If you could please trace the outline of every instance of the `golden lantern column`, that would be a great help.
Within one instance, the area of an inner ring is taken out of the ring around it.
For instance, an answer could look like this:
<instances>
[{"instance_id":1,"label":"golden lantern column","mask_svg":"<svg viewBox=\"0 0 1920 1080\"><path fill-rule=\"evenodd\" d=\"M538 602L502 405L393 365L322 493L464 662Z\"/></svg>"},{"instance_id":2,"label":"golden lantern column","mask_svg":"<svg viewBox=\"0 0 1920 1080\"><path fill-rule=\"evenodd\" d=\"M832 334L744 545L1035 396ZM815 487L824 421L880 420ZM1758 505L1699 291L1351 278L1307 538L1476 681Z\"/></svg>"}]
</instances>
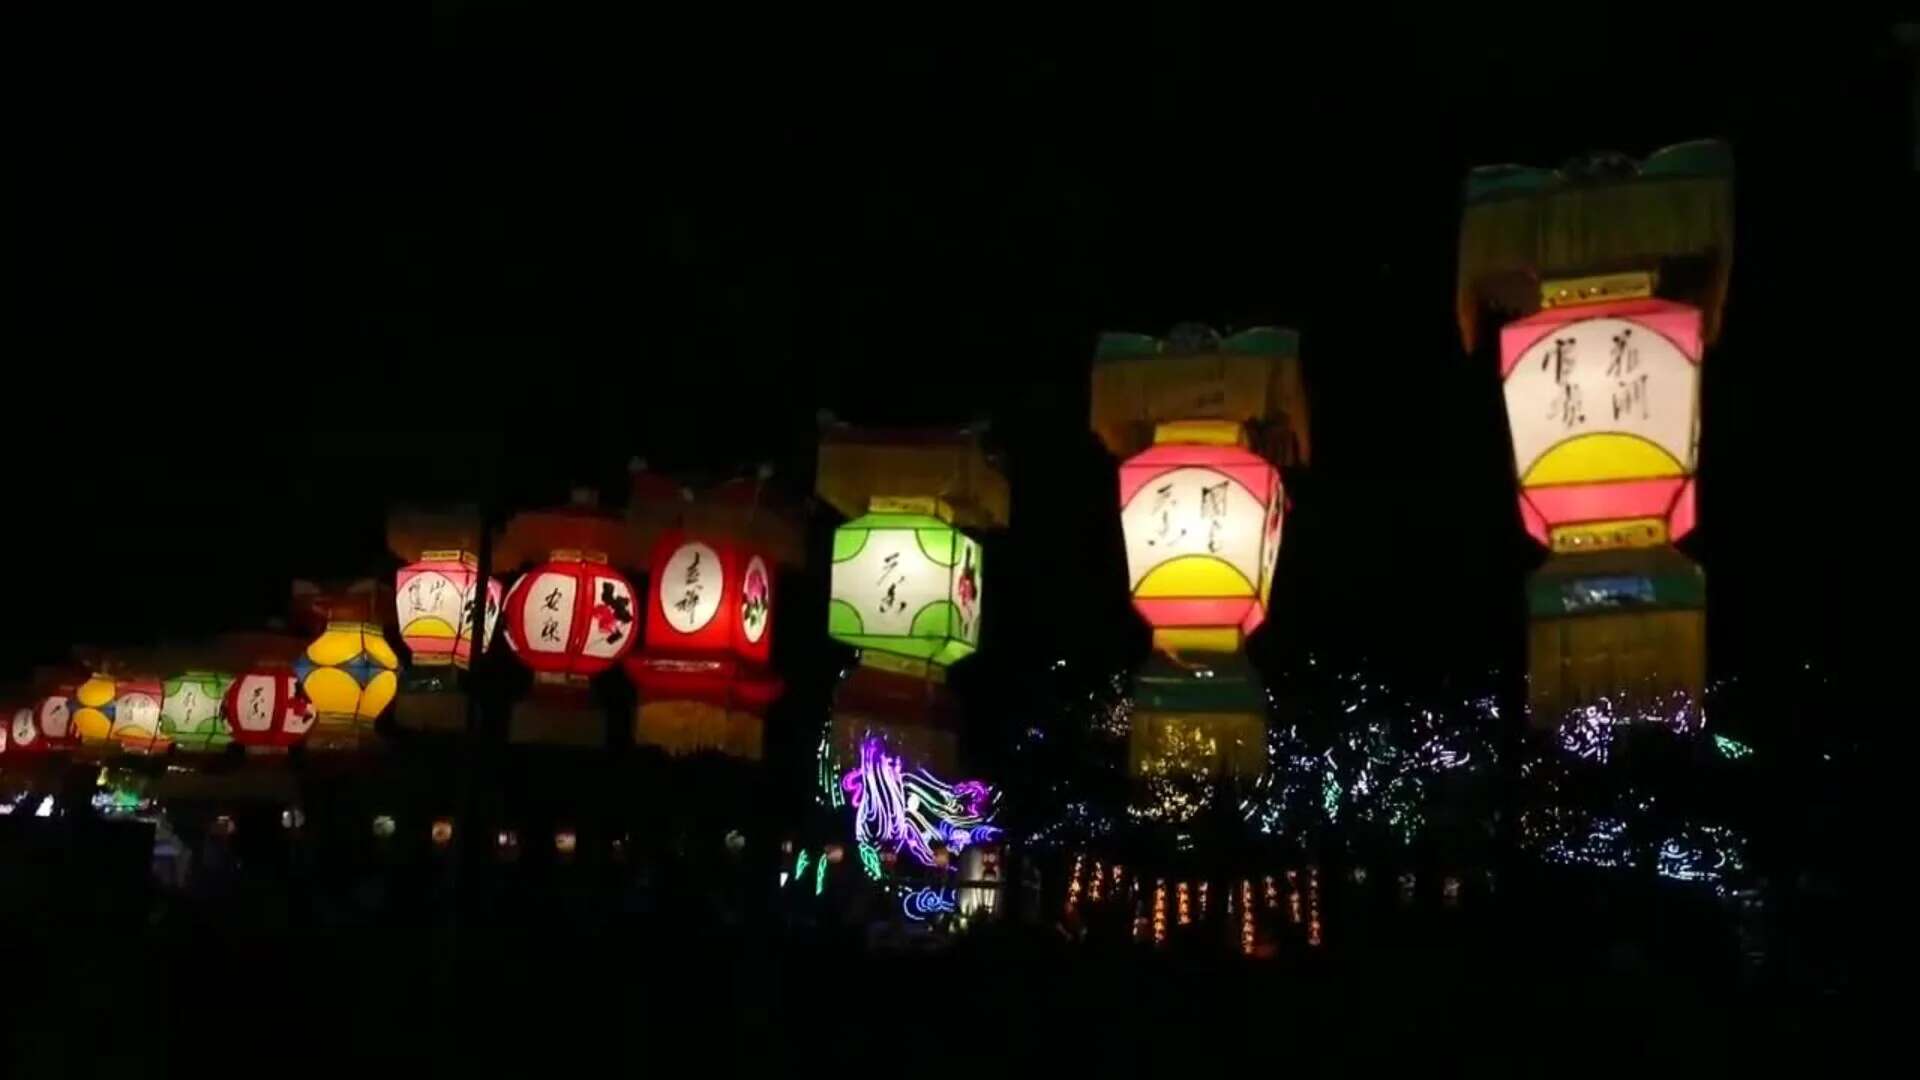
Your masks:
<instances>
[{"instance_id":1,"label":"golden lantern column","mask_svg":"<svg viewBox=\"0 0 1920 1080\"><path fill-rule=\"evenodd\" d=\"M1502 165L1469 174L1461 234L1459 308L1463 340L1474 349L1484 312L1514 318L1499 331L1499 368L1514 455L1520 523L1551 555L1529 581L1529 715L1536 728L1584 722L1601 731L1636 719L1680 728L1700 724L1705 684L1705 589L1702 571L1672 545L1696 526L1701 361L1719 329L1731 259L1732 160L1724 144L1700 141L1667 148L1638 163L1613 154L1576 160L1557 170Z\"/></svg>"},{"instance_id":2,"label":"golden lantern column","mask_svg":"<svg viewBox=\"0 0 1920 1080\"><path fill-rule=\"evenodd\" d=\"M1136 611L1153 628L1154 655L1136 677L1128 762L1145 795L1134 811L1149 820L1183 821L1200 812L1218 781L1256 777L1265 766L1266 694L1244 653L1244 639L1266 619L1286 511L1280 467L1305 464L1310 443L1297 337L1290 331L1260 327L1224 339L1206 327L1185 324L1164 340L1133 334L1103 335L1093 366L1092 428L1120 460L1118 493L1130 591Z\"/></svg>"}]
</instances>

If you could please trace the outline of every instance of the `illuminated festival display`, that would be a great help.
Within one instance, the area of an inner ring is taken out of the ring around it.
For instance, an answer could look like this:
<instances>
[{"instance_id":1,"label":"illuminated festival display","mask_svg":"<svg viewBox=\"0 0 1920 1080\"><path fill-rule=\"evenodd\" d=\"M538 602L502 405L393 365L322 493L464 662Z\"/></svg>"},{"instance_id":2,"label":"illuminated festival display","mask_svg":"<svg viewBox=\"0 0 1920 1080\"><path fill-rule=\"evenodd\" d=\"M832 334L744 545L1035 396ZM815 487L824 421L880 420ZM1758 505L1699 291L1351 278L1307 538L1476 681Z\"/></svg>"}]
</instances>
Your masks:
<instances>
[{"instance_id":1,"label":"illuminated festival display","mask_svg":"<svg viewBox=\"0 0 1920 1080\"><path fill-rule=\"evenodd\" d=\"M1516 471L1520 523L1552 556L1529 584L1529 701L1532 724L1550 729L1645 721L1682 729L1699 723L1705 684L1704 577L1672 546L1696 527L1701 361L1720 327L1732 250L1732 164L1725 144L1702 142L1669 147L1638 163L1612 154L1577 159L1556 170L1499 165L1469 173L1461 230L1459 314L1463 341L1475 348L1484 311L1512 318L1499 333L1498 360Z\"/></svg>"},{"instance_id":2,"label":"illuminated festival display","mask_svg":"<svg viewBox=\"0 0 1920 1080\"><path fill-rule=\"evenodd\" d=\"M658 474L634 470L629 517L656 534L650 564L643 645L625 660L628 675L638 692L634 726L635 741L676 754L712 750L753 761L762 758L766 709L778 698L783 685L771 668L778 566L797 564L802 548L793 510L778 503L760 481L736 481L699 493L679 487Z\"/></svg>"},{"instance_id":3,"label":"illuminated festival display","mask_svg":"<svg viewBox=\"0 0 1920 1080\"><path fill-rule=\"evenodd\" d=\"M399 570L396 576L395 604L400 636L410 651L412 666L430 668L450 665L464 670L471 665L472 607L476 593L477 563L473 553L459 550L428 550ZM504 593L498 579L487 581L487 608L484 621L486 636L482 649L491 643Z\"/></svg>"},{"instance_id":4,"label":"illuminated festival display","mask_svg":"<svg viewBox=\"0 0 1920 1080\"><path fill-rule=\"evenodd\" d=\"M983 614L983 554L977 538L964 530L1004 527L1008 520L1007 484L974 430L862 430L831 423L823 431L815 491L849 520L834 533L827 628L830 637L859 650L858 664L836 689L831 717L818 751L822 800L831 807L850 806L861 864L869 877L879 881L904 852L917 864L949 875L968 846L997 838L991 789L976 780L949 785L935 777L958 770L961 709L946 683L946 669L979 647ZM939 911L958 900L948 886L941 886Z\"/></svg>"},{"instance_id":5,"label":"illuminated festival display","mask_svg":"<svg viewBox=\"0 0 1920 1080\"><path fill-rule=\"evenodd\" d=\"M1185 822L1207 805L1219 780L1256 777L1265 765L1266 694L1242 652L1245 640L1267 617L1283 530L1286 503L1279 466L1303 466L1309 458L1308 414L1295 333L1271 328L1252 329L1223 339L1205 326L1178 326L1165 341L1137 334L1103 334L1094 361L1091 427L1120 459L1118 499L1133 606L1152 629L1156 656L1136 680L1129 741L1130 770L1144 790L1134 816L1156 821Z\"/></svg>"},{"instance_id":6,"label":"illuminated festival display","mask_svg":"<svg viewBox=\"0 0 1920 1080\"><path fill-rule=\"evenodd\" d=\"M298 679L290 672L271 668L259 668L241 675L227 689L222 708L234 742L241 744L251 753L269 753L288 749L303 742L315 721L314 708L301 690Z\"/></svg>"},{"instance_id":7,"label":"illuminated festival display","mask_svg":"<svg viewBox=\"0 0 1920 1080\"><path fill-rule=\"evenodd\" d=\"M393 701L398 685L399 660L377 625L370 622L330 622L320 637L310 643L293 665L303 692L315 711L315 727L307 742L315 749L354 749L372 735L371 727Z\"/></svg>"},{"instance_id":8,"label":"illuminated festival display","mask_svg":"<svg viewBox=\"0 0 1920 1080\"><path fill-rule=\"evenodd\" d=\"M231 743L231 734L221 713L221 704L233 680L231 675L201 671L190 671L164 681L160 718L161 728L177 749L184 752L210 752L222 750Z\"/></svg>"}]
</instances>

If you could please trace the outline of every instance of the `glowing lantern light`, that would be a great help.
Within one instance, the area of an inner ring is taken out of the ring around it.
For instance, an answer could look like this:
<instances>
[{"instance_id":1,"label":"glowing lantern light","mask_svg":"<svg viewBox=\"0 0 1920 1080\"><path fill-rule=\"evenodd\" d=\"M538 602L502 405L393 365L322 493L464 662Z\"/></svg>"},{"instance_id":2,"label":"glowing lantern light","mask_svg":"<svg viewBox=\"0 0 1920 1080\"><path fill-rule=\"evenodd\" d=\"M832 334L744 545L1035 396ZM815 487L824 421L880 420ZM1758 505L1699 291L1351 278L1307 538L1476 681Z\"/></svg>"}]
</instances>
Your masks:
<instances>
[{"instance_id":1,"label":"glowing lantern light","mask_svg":"<svg viewBox=\"0 0 1920 1080\"><path fill-rule=\"evenodd\" d=\"M676 752L713 748L752 759L760 758L762 739L761 713L780 694L781 682L769 671L774 595L773 569L764 554L714 538L699 538L676 529L663 533L654 551L647 611L645 650L626 659L627 670L641 697L635 726L637 740Z\"/></svg>"},{"instance_id":2,"label":"glowing lantern light","mask_svg":"<svg viewBox=\"0 0 1920 1080\"><path fill-rule=\"evenodd\" d=\"M451 665L465 670L471 662L472 607L476 591L477 563L472 553L457 551L423 551L420 558L397 571L395 598L400 636L411 651L414 666L431 667ZM483 651L491 642L504 591L496 579L487 580Z\"/></svg>"},{"instance_id":3,"label":"glowing lantern light","mask_svg":"<svg viewBox=\"0 0 1920 1080\"><path fill-rule=\"evenodd\" d=\"M398 660L377 625L360 622L332 622L293 665L316 716L316 730L310 740L315 747L353 747L392 701L397 689Z\"/></svg>"},{"instance_id":4,"label":"glowing lantern light","mask_svg":"<svg viewBox=\"0 0 1920 1080\"><path fill-rule=\"evenodd\" d=\"M1156 646L1170 651L1187 648L1229 652L1264 619L1281 539L1284 500L1278 470L1245 448L1242 428L1230 422L1200 421L1159 425L1154 446L1127 460L1120 468L1120 505L1132 596L1136 609L1154 629Z\"/></svg>"},{"instance_id":5,"label":"glowing lantern light","mask_svg":"<svg viewBox=\"0 0 1920 1080\"><path fill-rule=\"evenodd\" d=\"M633 647L635 639L634 590L627 578L607 564L603 555L565 550L553 552L550 562L535 567L518 580L506 597L506 636L511 649L543 682L581 683L613 666Z\"/></svg>"},{"instance_id":6,"label":"glowing lantern light","mask_svg":"<svg viewBox=\"0 0 1920 1080\"><path fill-rule=\"evenodd\" d=\"M314 709L300 688L298 680L289 672L263 668L247 672L230 684L223 702L223 711L234 740L252 752L271 752L285 750L303 741L314 723Z\"/></svg>"},{"instance_id":7,"label":"glowing lantern light","mask_svg":"<svg viewBox=\"0 0 1920 1080\"><path fill-rule=\"evenodd\" d=\"M1501 371L1519 481L1522 520L1531 535L1556 552L1651 546L1678 540L1694 527L1701 314L1696 307L1650 298L1549 309L1510 324L1501 331Z\"/></svg>"},{"instance_id":8,"label":"glowing lantern light","mask_svg":"<svg viewBox=\"0 0 1920 1080\"><path fill-rule=\"evenodd\" d=\"M70 720L70 697L63 693L44 698L34 706L16 710L10 719L11 752L18 754L33 754L63 752L73 749L79 740Z\"/></svg>"},{"instance_id":9,"label":"glowing lantern light","mask_svg":"<svg viewBox=\"0 0 1920 1080\"><path fill-rule=\"evenodd\" d=\"M865 650L942 667L969 656L978 645L982 596L980 545L951 525L951 510L938 499L875 497L867 514L840 527L834 534L828 633L835 639Z\"/></svg>"},{"instance_id":10,"label":"glowing lantern light","mask_svg":"<svg viewBox=\"0 0 1920 1080\"><path fill-rule=\"evenodd\" d=\"M164 681L160 716L161 729L178 749L191 752L218 751L230 744L231 736L221 712L222 701L233 680L230 675L195 670Z\"/></svg>"},{"instance_id":11,"label":"glowing lantern light","mask_svg":"<svg viewBox=\"0 0 1920 1080\"><path fill-rule=\"evenodd\" d=\"M128 679L117 681L113 710L112 739L124 750L135 753L162 753L171 747L171 740L161 725L163 686L157 679Z\"/></svg>"},{"instance_id":12,"label":"glowing lantern light","mask_svg":"<svg viewBox=\"0 0 1920 1080\"><path fill-rule=\"evenodd\" d=\"M1129 739L1129 763L1132 774L1147 781L1149 801L1135 813L1152 820L1186 821L1205 805L1202 793L1221 777L1252 777L1261 774L1266 762L1266 700L1255 671L1242 654L1206 654L1206 663L1177 662L1157 655L1136 675Z\"/></svg>"},{"instance_id":13,"label":"glowing lantern light","mask_svg":"<svg viewBox=\"0 0 1920 1080\"><path fill-rule=\"evenodd\" d=\"M72 696L71 723L80 745L90 750L101 750L112 746L113 705L117 692L116 683L111 677L101 674L94 674L76 688Z\"/></svg>"}]
</instances>

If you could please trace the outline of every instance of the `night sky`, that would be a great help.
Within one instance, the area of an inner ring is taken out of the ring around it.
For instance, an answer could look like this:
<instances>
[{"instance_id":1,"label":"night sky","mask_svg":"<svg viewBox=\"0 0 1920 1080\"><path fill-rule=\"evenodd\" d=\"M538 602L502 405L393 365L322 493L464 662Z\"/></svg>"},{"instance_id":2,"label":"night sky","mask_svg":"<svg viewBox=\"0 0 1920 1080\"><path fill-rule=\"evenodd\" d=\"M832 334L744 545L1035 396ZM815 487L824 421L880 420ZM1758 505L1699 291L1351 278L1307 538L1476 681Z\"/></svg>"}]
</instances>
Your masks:
<instances>
[{"instance_id":1,"label":"night sky","mask_svg":"<svg viewBox=\"0 0 1920 1080\"><path fill-rule=\"evenodd\" d=\"M810 491L817 410L873 425L990 421L1014 486L1014 529L989 541L988 645L1010 669L1055 656L1131 665L1146 647L1125 609L1111 464L1086 429L1088 363L1101 330L1165 332L1178 321L1299 328L1314 407L1315 468L1297 478L1275 619L1255 655L1369 657L1410 679L1484 667L1518 656L1522 576L1537 558L1519 528L1493 358L1464 356L1451 312L1461 177L1473 164L1553 164L1590 149L1644 154L1686 138L1727 137L1737 156L1738 237L1726 335L1706 359L1701 531L1686 546L1708 567L1717 668L1832 659L1875 580L1859 556L1885 539L1862 513L1882 410L1898 410L1914 345L1880 317L1912 278L1912 64L1885 26L1751 33L1663 24L1658 42L1616 15L1600 31L1430 22L1389 33L1352 27L1167 28L1132 36L1001 34L992 44L902 24L883 46L821 26L767 29L767 40L657 23L622 4L596 19L533 5L436 3L428 37L415 18L354 27L280 15L148 12L113 29L64 25L22 80L13 299L30 330L13 352L7 522L16 586L0 675L14 679L79 642L120 643L255 624L282 610L289 577L387 572L381 522L390 501L485 497L500 506L553 504L577 481L623 496L628 458L715 479L770 461L779 483ZM786 607L783 634L815 635L822 612Z\"/></svg>"}]
</instances>

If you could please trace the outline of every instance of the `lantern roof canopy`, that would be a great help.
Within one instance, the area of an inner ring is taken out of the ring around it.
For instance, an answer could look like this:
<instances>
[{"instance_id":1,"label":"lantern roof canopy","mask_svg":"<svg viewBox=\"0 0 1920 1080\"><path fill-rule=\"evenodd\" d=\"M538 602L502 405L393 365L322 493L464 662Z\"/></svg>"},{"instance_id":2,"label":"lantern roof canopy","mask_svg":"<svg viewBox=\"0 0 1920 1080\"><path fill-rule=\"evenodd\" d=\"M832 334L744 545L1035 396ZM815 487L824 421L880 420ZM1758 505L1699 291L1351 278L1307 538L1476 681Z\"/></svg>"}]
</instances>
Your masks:
<instances>
[{"instance_id":1,"label":"lantern roof canopy","mask_svg":"<svg viewBox=\"0 0 1920 1080\"><path fill-rule=\"evenodd\" d=\"M1221 420L1249 426L1252 446L1282 467L1304 465L1311 461L1309 409L1301 368L1298 333L1281 327L1255 327L1223 337L1203 324L1181 324L1163 339L1137 333L1104 333L1098 341L1092 371L1091 427L1112 454L1125 458L1153 444L1158 425L1199 420Z\"/></svg>"},{"instance_id":2,"label":"lantern roof canopy","mask_svg":"<svg viewBox=\"0 0 1920 1080\"><path fill-rule=\"evenodd\" d=\"M685 485L636 461L632 467L628 520L637 532L637 541L650 550L664 533L679 529L692 535L731 540L763 552L782 566L799 567L805 562L804 505L770 482L768 471L704 486Z\"/></svg>"},{"instance_id":3,"label":"lantern roof canopy","mask_svg":"<svg viewBox=\"0 0 1920 1080\"><path fill-rule=\"evenodd\" d=\"M204 672L234 675L258 667L290 667L310 643L310 636L271 630L227 632L203 640L166 642L157 645L106 650L82 646L73 650L79 665L38 669L34 685L48 687L73 684L75 671L80 682L94 672L116 677L147 676L170 678L189 673Z\"/></svg>"},{"instance_id":4,"label":"lantern roof canopy","mask_svg":"<svg viewBox=\"0 0 1920 1080\"><path fill-rule=\"evenodd\" d=\"M348 581L315 582L306 580L292 581L290 615L296 629L309 635L322 633L330 622L341 621L378 622L391 619L394 603L392 582L384 579L366 578Z\"/></svg>"},{"instance_id":5,"label":"lantern roof canopy","mask_svg":"<svg viewBox=\"0 0 1920 1080\"><path fill-rule=\"evenodd\" d=\"M499 538L493 562L498 569L545 561L553 551L569 550L604 555L611 566L644 567L650 547L630 522L600 507L597 493L590 489L576 489L567 505L515 513Z\"/></svg>"},{"instance_id":6,"label":"lantern roof canopy","mask_svg":"<svg viewBox=\"0 0 1920 1080\"><path fill-rule=\"evenodd\" d=\"M934 497L949 508L954 524L964 527L999 528L1009 525L1009 489L1004 475L989 458L982 443L983 427L902 429L859 428L826 418L822 426L816 482L816 493L848 519L866 514L876 497Z\"/></svg>"},{"instance_id":7,"label":"lantern roof canopy","mask_svg":"<svg viewBox=\"0 0 1920 1080\"><path fill-rule=\"evenodd\" d=\"M390 551L404 562L420 561L429 552L449 551L478 552L482 524L478 508L470 505L435 508L397 505L389 510L387 521L387 543Z\"/></svg>"},{"instance_id":8,"label":"lantern roof canopy","mask_svg":"<svg viewBox=\"0 0 1920 1080\"><path fill-rule=\"evenodd\" d=\"M1637 271L1658 273L1662 296L1697 305L1704 310L1707 341L1717 339L1733 253L1733 162L1730 146L1719 140L1701 140L1664 147L1638 162L1619 154L1589 154L1555 169L1507 164L1473 168L1464 182L1456 304L1461 335L1469 352L1476 346L1482 307L1510 317L1531 314L1542 307L1542 283L1558 278Z\"/></svg>"}]
</instances>

